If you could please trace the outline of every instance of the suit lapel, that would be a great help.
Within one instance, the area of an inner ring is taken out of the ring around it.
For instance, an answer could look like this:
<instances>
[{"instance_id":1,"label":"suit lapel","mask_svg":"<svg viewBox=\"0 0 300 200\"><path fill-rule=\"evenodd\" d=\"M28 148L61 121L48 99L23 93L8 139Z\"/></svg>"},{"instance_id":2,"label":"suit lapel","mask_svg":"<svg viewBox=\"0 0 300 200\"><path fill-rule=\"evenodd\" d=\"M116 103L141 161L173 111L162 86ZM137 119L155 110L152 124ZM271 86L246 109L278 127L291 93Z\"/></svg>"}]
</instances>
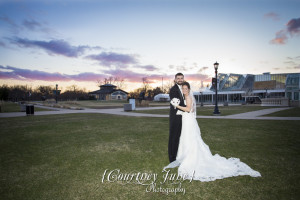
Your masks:
<instances>
[{"instance_id":1,"label":"suit lapel","mask_svg":"<svg viewBox=\"0 0 300 200\"><path fill-rule=\"evenodd\" d=\"M180 100L183 101L184 100L184 96L182 94L182 92L181 92L178 84L176 84L178 89L179 94L181 98Z\"/></svg>"}]
</instances>

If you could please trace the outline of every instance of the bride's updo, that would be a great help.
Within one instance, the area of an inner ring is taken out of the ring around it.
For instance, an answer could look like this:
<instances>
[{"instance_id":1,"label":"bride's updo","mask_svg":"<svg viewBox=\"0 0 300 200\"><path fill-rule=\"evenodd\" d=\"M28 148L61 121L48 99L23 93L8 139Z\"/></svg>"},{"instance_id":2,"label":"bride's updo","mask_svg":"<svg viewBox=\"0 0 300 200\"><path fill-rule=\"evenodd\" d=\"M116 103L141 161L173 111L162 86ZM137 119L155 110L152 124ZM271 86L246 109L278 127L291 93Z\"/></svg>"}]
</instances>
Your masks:
<instances>
[{"instance_id":1,"label":"bride's updo","mask_svg":"<svg viewBox=\"0 0 300 200\"><path fill-rule=\"evenodd\" d=\"M182 85L182 88L185 84L187 86L190 91L190 84L188 82L184 82Z\"/></svg>"}]
</instances>

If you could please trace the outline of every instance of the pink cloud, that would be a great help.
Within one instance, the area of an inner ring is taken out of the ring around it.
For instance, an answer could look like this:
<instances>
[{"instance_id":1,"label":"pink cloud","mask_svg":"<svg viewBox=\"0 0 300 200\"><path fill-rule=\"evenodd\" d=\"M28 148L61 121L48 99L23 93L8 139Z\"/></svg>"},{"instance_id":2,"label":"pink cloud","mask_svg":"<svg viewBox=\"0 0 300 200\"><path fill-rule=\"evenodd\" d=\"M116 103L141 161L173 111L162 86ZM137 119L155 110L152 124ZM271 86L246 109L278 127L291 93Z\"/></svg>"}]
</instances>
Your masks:
<instances>
[{"instance_id":1,"label":"pink cloud","mask_svg":"<svg viewBox=\"0 0 300 200\"><path fill-rule=\"evenodd\" d=\"M105 66L110 66L114 64L125 65L130 64L134 64L138 63L138 62L135 55L123 54L112 52L107 53L105 52L100 53L102 54L92 55L86 56L86 58L99 61L100 63L101 64Z\"/></svg>"},{"instance_id":2,"label":"pink cloud","mask_svg":"<svg viewBox=\"0 0 300 200\"><path fill-rule=\"evenodd\" d=\"M292 19L286 24L286 28L277 32L275 38L270 41L270 43L275 44L286 44L286 43L288 39L288 34L289 32L290 36L299 36L300 34L300 18L296 18L298 19Z\"/></svg>"},{"instance_id":3,"label":"pink cloud","mask_svg":"<svg viewBox=\"0 0 300 200\"><path fill-rule=\"evenodd\" d=\"M265 18L269 18L275 21L278 21L279 19L279 14L278 14L274 12L268 12L270 13L266 13L264 16Z\"/></svg>"},{"instance_id":4,"label":"pink cloud","mask_svg":"<svg viewBox=\"0 0 300 200\"><path fill-rule=\"evenodd\" d=\"M142 78L147 77L147 78L150 82L161 81L162 77L167 80L173 80L175 75L158 74L154 74L146 75L143 73L139 73L128 70L116 69L118 70L105 70L104 73L109 74L112 76L122 77L123 78L130 82L141 82L142 80ZM199 80L205 81L209 81L212 79L208 75L197 73L193 74L184 74L186 82L187 81L201 81Z\"/></svg>"},{"instance_id":5,"label":"pink cloud","mask_svg":"<svg viewBox=\"0 0 300 200\"><path fill-rule=\"evenodd\" d=\"M73 80L80 82L94 82L111 76L116 77L124 78L126 82L137 83L142 83L142 78L146 77L150 83L154 83L158 81L161 81L162 77L166 80L173 80L175 74L170 75L162 74L149 74L149 75L142 73L135 72L130 70L117 69L111 70L104 70L102 74L98 74L90 72L81 73L74 75L57 73L51 73L43 71L36 70L24 69L8 66L5 67L0 65L0 79L8 79L28 81L42 80L43 81L61 81L65 82ZM212 78L207 75L198 73L194 74L185 74L185 81L202 81L206 82Z\"/></svg>"},{"instance_id":6,"label":"pink cloud","mask_svg":"<svg viewBox=\"0 0 300 200\"><path fill-rule=\"evenodd\" d=\"M281 30L277 32L275 38L270 41L270 43L275 44L284 44L286 43L288 38L287 39L286 32L285 30Z\"/></svg>"},{"instance_id":7,"label":"pink cloud","mask_svg":"<svg viewBox=\"0 0 300 200\"><path fill-rule=\"evenodd\" d=\"M23 80L32 81L36 80L51 81L69 81L73 80L81 82L82 81L90 81L94 82L102 78L104 78L104 74L97 74L88 72L75 75L62 74L57 72L56 73L52 73L36 70L23 69L14 67L8 66L5 67L0 65L0 79L10 79Z\"/></svg>"}]
</instances>

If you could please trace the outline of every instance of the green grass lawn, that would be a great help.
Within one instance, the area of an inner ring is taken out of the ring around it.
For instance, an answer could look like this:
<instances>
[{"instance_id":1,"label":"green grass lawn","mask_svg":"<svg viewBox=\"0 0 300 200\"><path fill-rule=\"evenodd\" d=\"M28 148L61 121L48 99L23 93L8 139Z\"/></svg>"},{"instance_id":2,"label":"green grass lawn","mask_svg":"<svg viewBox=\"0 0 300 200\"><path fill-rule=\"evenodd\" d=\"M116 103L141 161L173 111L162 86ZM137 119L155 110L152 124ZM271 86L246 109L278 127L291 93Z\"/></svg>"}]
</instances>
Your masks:
<instances>
[{"instance_id":1,"label":"green grass lawn","mask_svg":"<svg viewBox=\"0 0 300 200\"><path fill-rule=\"evenodd\" d=\"M94 109L113 108L121 108L125 105L124 104L130 103L128 101L124 100L111 100L107 101L89 100L84 100L80 101L58 101L58 105L68 107L88 108ZM149 106L168 106L169 104L169 102L156 102L150 101L149 104ZM39 102L47 106L47 105L51 105L52 103L43 102Z\"/></svg>"},{"instance_id":2,"label":"green grass lawn","mask_svg":"<svg viewBox=\"0 0 300 200\"><path fill-rule=\"evenodd\" d=\"M264 116L282 117L300 117L300 108L298 107L294 108L293 108L277 112L275 112Z\"/></svg>"},{"instance_id":3,"label":"green grass lawn","mask_svg":"<svg viewBox=\"0 0 300 200\"><path fill-rule=\"evenodd\" d=\"M254 106L246 105L244 106L221 106L219 107L219 111L220 111L222 116L230 115L248 112L265 109L272 108L274 107L270 107ZM199 107L198 105L197 110L197 115L204 116L209 116L213 115L214 108L213 106L209 106ZM169 114L169 109L158 109L154 110L137 110L132 112L135 112L152 114L165 114L163 115Z\"/></svg>"},{"instance_id":4,"label":"green grass lawn","mask_svg":"<svg viewBox=\"0 0 300 200\"><path fill-rule=\"evenodd\" d=\"M12 102L1 102L1 110L2 114L4 112L20 112L20 105L16 103ZM51 111L50 109L46 109L42 108L34 107L34 111Z\"/></svg>"},{"instance_id":5,"label":"green grass lawn","mask_svg":"<svg viewBox=\"0 0 300 200\"><path fill-rule=\"evenodd\" d=\"M145 172L158 174L157 186L165 188L178 187L171 182L160 186L163 177L162 168L168 164L167 146L168 142L168 118L150 118L118 116L99 114L70 114L66 115L36 116L27 117L0 118L1 137L0 144L0 158L1 162L0 173L0 193L1 199L64 199L182 199L268 199L297 199L299 191L299 147L300 137L298 131L300 126L298 121L239 120L198 119L203 139L210 147L213 154L218 153L222 156L228 157L237 157L262 174L262 177L255 178L248 176L233 177L211 182L184 181L181 187L186 189L185 193L169 194L158 192L146 192L146 186L130 183L126 184L120 181L110 182L106 181L102 182L102 177L105 170L120 169L121 173L130 173ZM176 169L172 169L171 173L176 173Z\"/></svg>"}]
</instances>

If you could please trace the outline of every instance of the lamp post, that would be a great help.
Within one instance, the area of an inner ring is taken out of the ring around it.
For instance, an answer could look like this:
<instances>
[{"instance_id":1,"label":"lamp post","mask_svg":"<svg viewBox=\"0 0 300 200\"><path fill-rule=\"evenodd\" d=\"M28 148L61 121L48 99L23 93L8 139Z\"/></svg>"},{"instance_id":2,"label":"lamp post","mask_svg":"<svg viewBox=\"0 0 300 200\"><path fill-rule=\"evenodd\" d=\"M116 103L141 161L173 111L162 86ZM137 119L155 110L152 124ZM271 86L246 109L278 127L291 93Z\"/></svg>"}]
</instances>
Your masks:
<instances>
[{"instance_id":1,"label":"lamp post","mask_svg":"<svg viewBox=\"0 0 300 200\"><path fill-rule=\"evenodd\" d=\"M203 92L200 92L201 96L201 106L203 106Z\"/></svg>"},{"instance_id":2,"label":"lamp post","mask_svg":"<svg viewBox=\"0 0 300 200\"><path fill-rule=\"evenodd\" d=\"M57 97L58 93L57 95L58 91L58 84L56 84L56 94L55 92L56 96L55 94L56 98L55 97L56 100L56 105L57 103Z\"/></svg>"},{"instance_id":3,"label":"lamp post","mask_svg":"<svg viewBox=\"0 0 300 200\"><path fill-rule=\"evenodd\" d=\"M217 75L219 63L215 62L217 63L214 63L215 75L215 108L213 114L214 115L220 115L220 113L218 107L218 103L217 88L218 90L217 83Z\"/></svg>"}]
</instances>

